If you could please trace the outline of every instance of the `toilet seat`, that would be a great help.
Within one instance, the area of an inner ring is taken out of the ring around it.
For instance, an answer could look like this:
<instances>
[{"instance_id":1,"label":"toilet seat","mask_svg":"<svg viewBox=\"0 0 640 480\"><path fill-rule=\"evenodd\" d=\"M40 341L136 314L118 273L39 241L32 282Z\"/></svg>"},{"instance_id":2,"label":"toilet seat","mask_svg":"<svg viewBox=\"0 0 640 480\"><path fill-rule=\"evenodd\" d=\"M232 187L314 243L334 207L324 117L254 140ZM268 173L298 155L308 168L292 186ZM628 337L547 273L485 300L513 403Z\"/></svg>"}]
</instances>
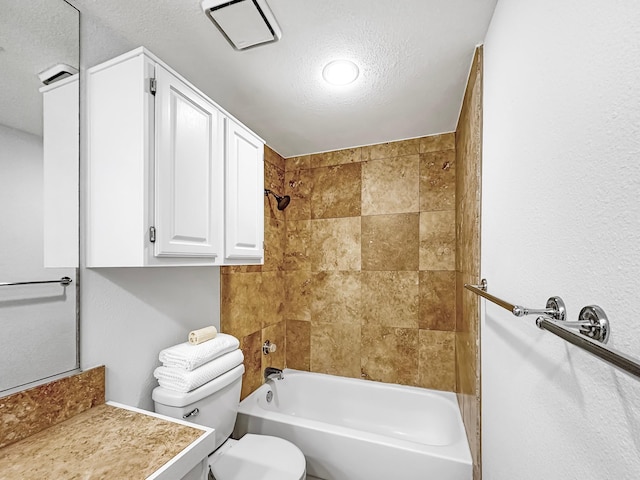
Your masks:
<instances>
[{"instance_id":1,"label":"toilet seat","mask_svg":"<svg viewBox=\"0 0 640 480\"><path fill-rule=\"evenodd\" d=\"M211 469L216 480L304 480L306 475L306 462L303 454L295 445L283 439L271 436L247 434L238 441L233 443L211 462Z\"/></svg>"}]
</instances>

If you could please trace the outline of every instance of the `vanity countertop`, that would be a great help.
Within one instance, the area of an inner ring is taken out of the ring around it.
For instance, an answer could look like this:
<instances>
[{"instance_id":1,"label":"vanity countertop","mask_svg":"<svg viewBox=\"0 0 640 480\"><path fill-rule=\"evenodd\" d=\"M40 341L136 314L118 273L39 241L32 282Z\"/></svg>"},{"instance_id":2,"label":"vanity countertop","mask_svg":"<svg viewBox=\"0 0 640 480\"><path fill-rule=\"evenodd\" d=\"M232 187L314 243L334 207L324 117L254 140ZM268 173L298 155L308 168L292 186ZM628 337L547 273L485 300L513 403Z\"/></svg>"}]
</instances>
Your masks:
<instances>
[{"instance_id":1,"label":"vanity countertop","mask_svg":"<svg viewBox=\"0 0 640 480\"><path fill-rule=\"evenodd\" d=\"M193 467L214 449L214 430L204 427L196 426L131 407L110 402L95 407L1 449L0 454L0 480L18 479L22 480L47 478L56 479L152 479L157 480L182 478Z\"/></svg>"}]
</instances>

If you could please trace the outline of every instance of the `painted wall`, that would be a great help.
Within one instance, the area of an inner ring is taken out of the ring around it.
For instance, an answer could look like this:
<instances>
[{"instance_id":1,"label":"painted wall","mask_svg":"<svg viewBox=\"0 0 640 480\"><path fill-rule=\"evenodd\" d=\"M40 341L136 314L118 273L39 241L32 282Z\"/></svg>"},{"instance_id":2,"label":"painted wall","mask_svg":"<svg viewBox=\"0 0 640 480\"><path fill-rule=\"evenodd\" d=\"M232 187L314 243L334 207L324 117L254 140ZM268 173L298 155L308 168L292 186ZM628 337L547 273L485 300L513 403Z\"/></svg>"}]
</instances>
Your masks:
<instances>
[{"instance_id":1,"label":"painted wall","mask_svg":"<svg viewBox=\"0 0 640 480\"><path fill-rule=\"evenodd\" d=\"M0 363L2 370L0 377L0 391L77 368L76 341L76 292L75 285L64 288L57 284L4 287L0 288L0 324L2 328L0 338ZM0 209L0 271L2 275L0 282L47 280L68 276L75 280L75 269L43 268L43 147L42 138L19 130L0 125Z\"/></svg>"},{"instance_id":2,"label":"painted wall","mask_svg":"<svg viewBox=\"0 0 640 480\"><path fill-rule=\"evenodd\" d=\"M284 264L286 291L284 314L287 322L287 366L317 372L453 391L455 387L454 361L455 323L455 167L454 133L290 158L285 161L285 192L293 199L285 211L286 237Z\"/></svg>"},{"instance_id":3,"label":"painted wall","mask_svg":"<svg viewBox=\"0 0 640 480\"><path fill-rule=\"evenodd\" d=\"M163 267L159 268L103 269L81 269L81 368L86 368L102 364L106 365L106 398L153 411L151 392L157 383L151 374L158 364L158 353L162 348L186 341L189 330L212 324L219 326L220 291L218 267ZM132 45L89 15L81 15L81 72L90 67L138 46ZM82 135L81 154L81 205L86 205L85 181L87 160L86 135ZM81 114L81 126L86 126L86 109ZM85 85L81 84L82 98L86 95ZM85 256L81 255L82 264Z\"/></svg>"},{"instance_id":4,"label":"painted wall","mask_svg":"<svg viewBox=\"0 0 640 480\"><path fill-rule=\"evenodd\" d=\"M464 284L477 284L480 279L480 197L481 175L482 133L482 68L483 62L482 47L478 47L474 55L456 132L456 311L456 390L474 464L474 479L479 480L481 476L480 413L480 351L479 347L480 323L480 310L477 296L464 288Z\"/></svg>"},{"instance_id":5,"label":"painted wall","mask_svg":"<svg viewBox=\"0 0 640 480\"><path fill-rule=\"evenodd\" d=\"M612 326L611 346L640 359L637 280L640 269L640 161L640 7L636 1L603 2L500 0L485 42L483 183L482 190L482 275L488 279L489 291L512 302L540 309L551 295L561 295L567 304L569 320L576 320L582 306L598 303L607 312ZM485 480L640 478L640 381L621 372L534 325L535 317L518 318L488 302L482 323L483 471Z\"/></svg>"}]
</instances>

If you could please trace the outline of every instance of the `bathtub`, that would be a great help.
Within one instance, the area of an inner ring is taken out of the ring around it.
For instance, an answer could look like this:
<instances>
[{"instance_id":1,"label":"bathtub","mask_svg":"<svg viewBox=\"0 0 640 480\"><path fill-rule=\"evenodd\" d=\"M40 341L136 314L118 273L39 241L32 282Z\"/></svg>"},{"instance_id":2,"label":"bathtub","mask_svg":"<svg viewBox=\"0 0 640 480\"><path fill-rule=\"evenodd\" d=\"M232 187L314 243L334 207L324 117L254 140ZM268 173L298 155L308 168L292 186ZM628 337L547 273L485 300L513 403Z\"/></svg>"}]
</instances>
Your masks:
<instances>
[{"instance_id":1,"label":"bathtub","mask_svg":"<svg viewBox=\"0 0 640 480\"><path fill-rule=\"evenodd\" d=\"M413 480L472 480L472 462L455 394L424 389L285 369L282 380L269 380L240 403L234 438L239 438L247 433L273 435L289 440L300 448L306 457L308 475L326 480L375 480L390 479ZM272 392L272 400L268 402L268 392Z\"/></svg>"}]
</instances>

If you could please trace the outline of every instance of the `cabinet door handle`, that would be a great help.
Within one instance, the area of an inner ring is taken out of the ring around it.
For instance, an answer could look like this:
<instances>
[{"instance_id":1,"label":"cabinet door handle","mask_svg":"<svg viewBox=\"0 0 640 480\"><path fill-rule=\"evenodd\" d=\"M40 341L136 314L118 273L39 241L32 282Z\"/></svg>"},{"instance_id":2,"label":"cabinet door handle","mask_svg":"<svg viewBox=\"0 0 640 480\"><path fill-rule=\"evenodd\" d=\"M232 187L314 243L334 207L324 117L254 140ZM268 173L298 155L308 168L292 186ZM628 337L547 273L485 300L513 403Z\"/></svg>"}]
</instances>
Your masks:
<instances>
[{"instance_id":1,"label":"cabinet door handle","mask_svg":"<svg viewBox=\"0 0 640 480\"><path fill-rule=\"evenodd\" d=\"M155 243L156 239L156 228L153 226L151 226L149 230L149 240L151 243Z\"/></svg>"}]
</instances>

